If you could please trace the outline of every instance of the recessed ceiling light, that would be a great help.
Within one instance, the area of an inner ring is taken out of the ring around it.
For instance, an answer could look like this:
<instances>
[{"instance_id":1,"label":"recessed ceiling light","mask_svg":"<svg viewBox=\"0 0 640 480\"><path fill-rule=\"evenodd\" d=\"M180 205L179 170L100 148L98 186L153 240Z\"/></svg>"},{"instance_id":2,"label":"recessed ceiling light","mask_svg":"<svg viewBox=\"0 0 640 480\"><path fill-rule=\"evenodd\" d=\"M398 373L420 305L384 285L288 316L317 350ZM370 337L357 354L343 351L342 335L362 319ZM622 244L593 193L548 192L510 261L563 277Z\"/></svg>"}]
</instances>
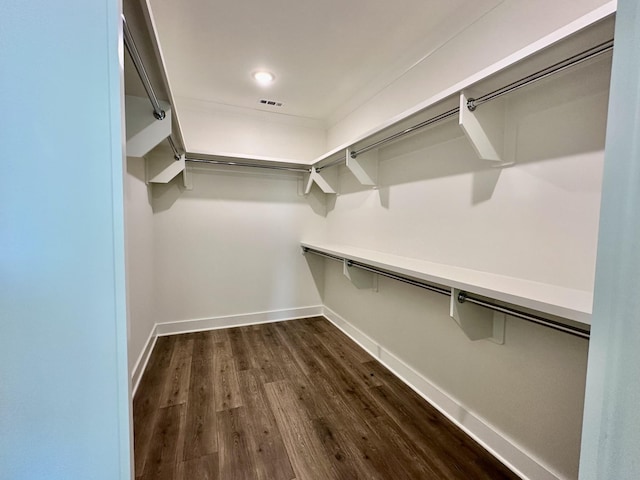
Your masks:
<instances>
[{"instance_id":1,"label":"recessed ceiling light","mask_svg":"<svg viewBox=\"0 0 640 480\"><path fill-rule=\"evenodd\" d=\"M272 73L267 71L257 71L252 74L252 75L255 80L261 85L267 85L273 82L276 76Z\"/></svg>"}]
</instances>

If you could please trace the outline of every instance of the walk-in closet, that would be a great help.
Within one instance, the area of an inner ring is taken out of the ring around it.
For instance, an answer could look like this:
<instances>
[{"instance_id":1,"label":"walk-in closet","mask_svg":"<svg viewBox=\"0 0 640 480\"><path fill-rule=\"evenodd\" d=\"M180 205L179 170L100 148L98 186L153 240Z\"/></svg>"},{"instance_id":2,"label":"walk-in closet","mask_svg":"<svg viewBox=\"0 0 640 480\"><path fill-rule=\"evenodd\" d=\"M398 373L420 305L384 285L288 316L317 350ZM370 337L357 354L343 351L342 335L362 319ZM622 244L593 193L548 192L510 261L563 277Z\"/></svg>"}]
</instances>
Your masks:
<instances>
[{"instance_id":1,"label":"walk-in closet","mask_svg":"<svg viewBox=\"0 0 640 480\"><path fill-rule=\"evenodd\" d=\"M5 247L0 400L0 478L183 480L476 479L585 480L636 478L640 424L636 403L640 398L636 288L640 248L634 240L640 221L638 177L640 85L640 6L636 0L517 1L513 0L354 2L98 0L53 6L45 2L0 9L3 75L9 113L1 123L7 136L10 172L2 198Z\"/></svg>"}]
</instances>

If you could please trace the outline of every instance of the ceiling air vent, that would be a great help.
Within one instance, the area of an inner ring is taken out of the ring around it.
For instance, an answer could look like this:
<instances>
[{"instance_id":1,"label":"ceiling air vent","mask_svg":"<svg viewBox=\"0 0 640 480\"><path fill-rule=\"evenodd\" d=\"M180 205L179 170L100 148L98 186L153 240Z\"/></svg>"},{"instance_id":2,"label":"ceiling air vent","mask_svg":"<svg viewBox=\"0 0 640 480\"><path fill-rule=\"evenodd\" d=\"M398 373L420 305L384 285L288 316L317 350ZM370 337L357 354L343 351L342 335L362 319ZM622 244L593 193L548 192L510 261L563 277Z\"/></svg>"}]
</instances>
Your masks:
<instances>
[{"instance_id":1,"label":"ceiling air vent","mask_svg":"<svg viewBox=\"0 0 640 480\"><path fill-rule=\"evenodd\" d=\"M260 99L259 102L261 104L270 106L281 107L283 106L283 103L281 102L276 101L267 99Z\"/></svg>"}]
</instances>

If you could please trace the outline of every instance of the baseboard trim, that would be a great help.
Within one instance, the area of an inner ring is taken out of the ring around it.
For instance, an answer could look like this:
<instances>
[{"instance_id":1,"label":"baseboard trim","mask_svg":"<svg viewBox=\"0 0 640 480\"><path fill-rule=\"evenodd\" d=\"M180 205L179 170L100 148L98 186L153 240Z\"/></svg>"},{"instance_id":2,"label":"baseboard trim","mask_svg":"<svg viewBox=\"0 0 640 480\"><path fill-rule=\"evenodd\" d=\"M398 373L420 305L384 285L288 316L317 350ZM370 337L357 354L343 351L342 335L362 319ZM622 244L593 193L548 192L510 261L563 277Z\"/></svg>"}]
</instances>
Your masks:
<instances>
[{"instance_id":1,"label":"baseboard trim","mask_svg":"<svg viewBox=\"0 0 640 480\"><path fill-rule=\"evenodd\" d=\"M554 473L512 441L474 414L466 409L453 398L439 389L423 376L402 360L382 347L374 340L331 309L325 306L323 310L323 316L368 352L406 384L464 431L509 468L524 479L547 480L559 480L561 477Z\"/></svg>"},{"instance_id":2,"label":"baseboard trim","mask_svg":"<svg viewBox=\"0 0 640 480\"><path fill-rule=\"evenodd\" d=\"M154 347L157 340L157 324L155 324L151 330L148 338L133 368L131 375L132 393L132 398L136 394L142 375L145 370Z\"/></svg>"},{"instance_id":3,"label":"baseboard trim","mask_svg":"<svg viewBox=\"0 0 640 480\"><path fill-rule=\"evenodd\" d=\"M211 330L234 327L290 320L321 315L323 311L323 305L280 310L223 316L210 318L176 321L156 324L157 335L162 336Z\"/></svg>"}]
</instances>

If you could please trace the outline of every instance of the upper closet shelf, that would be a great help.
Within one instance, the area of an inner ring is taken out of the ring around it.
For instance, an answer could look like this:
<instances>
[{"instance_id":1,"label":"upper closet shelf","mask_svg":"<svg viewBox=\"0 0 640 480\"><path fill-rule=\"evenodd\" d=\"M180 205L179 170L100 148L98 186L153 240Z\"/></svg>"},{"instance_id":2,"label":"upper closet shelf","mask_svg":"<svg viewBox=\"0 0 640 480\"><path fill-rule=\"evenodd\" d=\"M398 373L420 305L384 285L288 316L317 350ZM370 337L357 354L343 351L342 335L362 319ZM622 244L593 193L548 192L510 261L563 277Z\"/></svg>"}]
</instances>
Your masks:
<instances>
[{"instance_id":1,"label":"upper closet shelf","mask_svg":"<svg viewBox=\"0 0 640 480\"><path fill-rule=\"evenodd\" d=\"M612 1L599 8L467 78L439 92L427 99L315 159L312 164L318 172L330 166L345 162L345 153L355 159L359 155L421 128L428 126L445 119L458 115L460 124L481 159L503 162L505 159L500 158L499 124L492 118L486 120L474 118L473 112L480 104L531 83L531 74L517 80L506 75L506 85L483 97L480 101L469 99L472 87L477 94L479 85L490 78L495 86L496 74L502 74L517 65L520 72L532 58L536 57L532 64L539 67L541 63L553 71L545 73L546 68L536 73L544 73L539 78L545 78L552 73L566 69L563 63L573 60L568 66L582 62L575 46L555 49L563 41L585 32L585 37L581 42L583 51L588 44L589 58L609 50L613 42L606 44L602 42L611 38L602 39L602 29L597 29L595 36L600 38L592 39L586 29L616 12L616 2ZM460 107L436 115L426 120L422 120L421 116L433 106L452 99L459 99ZM420 123L406 127L411 119L419 119ZM559 61L559 54L568 56ZM599 47L606 47L600 51L596 51ZM601 44L594 48L595 43ZM355 169L347 165L352 171Z\"/></svg>"},{"instance_id":2,"label":"upper closet shelf","mask_svg":"<svg viewBox=\"0 0 640 480\"><path fill-rule=\"evenodd\" d=\"M302 247L367 265L396 274L449 287L458 290L490 298L536 311L589 325L591 316L593 297L592 292L573 289L459 267L441 264L344 245L337 245L312 242L301 242Z\"/></svg>"}]
</instances>

